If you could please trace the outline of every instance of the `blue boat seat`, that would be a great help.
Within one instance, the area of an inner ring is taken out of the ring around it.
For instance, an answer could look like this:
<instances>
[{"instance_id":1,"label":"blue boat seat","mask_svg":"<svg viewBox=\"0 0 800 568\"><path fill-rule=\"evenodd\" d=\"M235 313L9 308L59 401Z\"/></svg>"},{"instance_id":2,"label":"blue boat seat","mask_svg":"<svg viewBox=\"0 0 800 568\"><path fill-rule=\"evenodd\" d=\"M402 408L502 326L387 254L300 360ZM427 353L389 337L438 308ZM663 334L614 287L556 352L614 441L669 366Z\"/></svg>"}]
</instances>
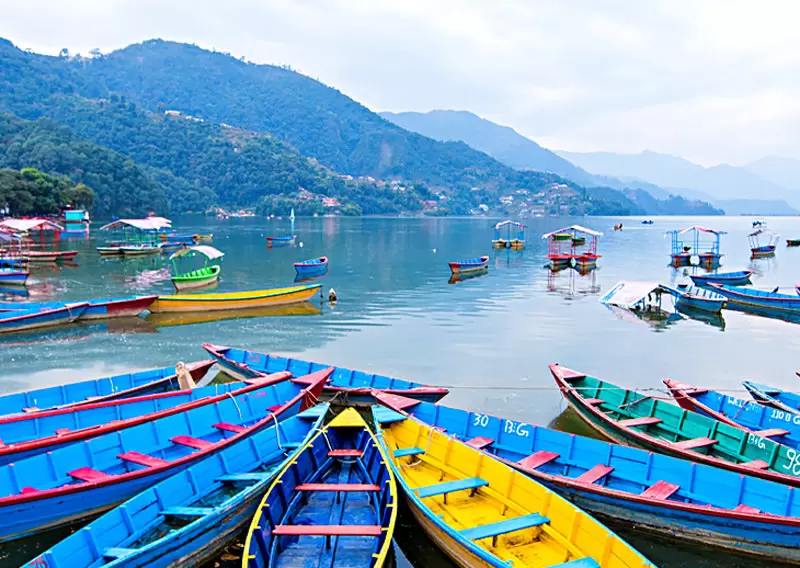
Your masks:
<instances>
[{"instance_id":1,"label":"blue boat seat","mask_svg":"<svg viewBox=\"0 0 800 568\"><path fill-rule=\"evenodd\" d=\"M555 565L550 568L600 568L600 565L595 559L588 557L579 559Z\"/></svg>"},{"instance_id":2,"label":"blue boat seat","mask_svg":"<svg viewBox=\"0 0 800 568\"><path fill-rule=\"evenodd\" d=\"M161 515L166 516L194 516L201 517L212 513L215 509L211 507L169 507L161 511Z\"/></svg>"},{"instance_id":3,"label":"blue boat seat","mask_svg":"<svg viewBox=\"0 0 800 568\"><path fill-rule=\"evenodd\" d=\"M103 551L103 557L112 560L123 558L137 552L137 549L121 548L108 548Z\"/></svg>"},{"instance_id":4,"label":"blue boat seat","mask_svg":"<svg viewBox=\"0 0 800 568\"><path fill-rule=\"evenodd\" d=\"M478 436L480 437L475 437L465 442L469 446L476 449L483 449L495 442L495 440L488 438Z\"/></svg>"},{"instance_id":5,"label":"blue boat seat","mask_svg":"<svg viewBox=\"0 0 800 568\"><path fill-rule=\"evenodd\" d=\"M374 409L373 414L376 423L383 424L387 424L395 422L400 422L406 420L407 416L394 410L384 407L376 408Z\"/></svg>"},{"instance_id":6,"label":"blue boat seat","mask_svg":"<svg viewBox=\"0 0 800 568\"><path fill-rule=\"evenodd\" d=\"M489 482L480 478L465 478L418 488L415 490L420 498L425 498L440 495L444 496L445 504L448 493L464 490L470 490L470 496L472 496L475 490L481 487L488 486Z\"/></svg>"},{"instance_id":7,"label":"blue boat seat","mask_svg":"<svg viewBox=\"0 0 800 568\"><path fill-rule=\"evenodd\" d=\"M576 478L575 481L589 484L593 484L602 479L607 475L614 471L614 467L607 466L602 464L598 464L585 472Z\"/></svg>"},{"instance_id":8,"label":"blue boat seat","mask_svg":"<svg viewBox=\"0 0 800 568\"><path fill-rule=\"evenodd\" d=\"M672 496L676 492L680 489L680 486L660 480L655 483L643 491L640 495L646 498L658 500L665 500Z\"/></svg>"},{"instance_id":9,"label":"blue boat seat","mask_svg":"<svg viewBox=\"0 0 800 568\"><path fill-rule=\"evenodd\" d=\"M496 538L500 535L515 532L549 523L549 518L536 513L515 518L504 520L489 524L471 528L460 531L460 535L469 540L478 540L490 537L493 538L493 546L496 546Z\"/></svg>"},{"instance_id":10,"label":"blue boat seat","mask_svg":"<svg viewBox=\"0 0 800 568\"><path fill-rule=\"evenodd\" d=\"M106 473L87 467L84 467L68 472L70 476L81 481L90 482L95 482L105 480L111 478L112 476Z\"/></svg>"},{"instance_id":11,"label":"blue boat seat","mask_svg":"<svg viewBox=\"0 0 800 568\"><path fill-rule=\"evenodd\" d=\"M216 481L223 482L256 482L266 480L272 478L273 474L265 472L249 472L251 473L229 474L220 476L216 478Z\"/></svg>"},{"instance_id":12,"label":"blue boat seat","mask_svg":"<svg viewBox=\"0 0 800 568\"><path fill-rule=\"evenodd\" d=\"M518 461L517 464L525 468L534 469L534 470L550 462L559 458L561 454L541 450Z\"/></svg>"},{"instance_id":13,"label":"blue boat seat","mask_svg":"<svg viewBox=\"0 0 800 568\"><path fill-rule=\"evenodd\" d=\"M297 417L302 419L315 420L327 412L327 407L324 405L315 405L297 414Z\"/></svg>"},{"instance_id":14,"label":"blue boat seat","mask_svg":"<svg viewBox=\"0 0 800 568\"><path fill-rule=\"evenodd\" d=\"M398 458L408 456L420 455L426 453L421 448L417 447L411 447L407 448L398 449L393 452L393 457Z\"/></svg>"}]
</instances>

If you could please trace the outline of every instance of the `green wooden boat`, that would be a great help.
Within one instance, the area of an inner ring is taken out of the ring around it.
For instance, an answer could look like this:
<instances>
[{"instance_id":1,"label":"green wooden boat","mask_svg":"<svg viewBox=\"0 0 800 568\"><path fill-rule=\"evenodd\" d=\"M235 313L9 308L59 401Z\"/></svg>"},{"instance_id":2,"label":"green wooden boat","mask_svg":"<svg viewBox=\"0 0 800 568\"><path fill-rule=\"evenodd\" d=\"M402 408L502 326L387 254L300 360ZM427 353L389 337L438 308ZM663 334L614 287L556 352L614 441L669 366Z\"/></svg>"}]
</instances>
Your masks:
<instances>
[{"instance_id":1,"label":"green wooden boat","mask_svg":"<svg viewBox=\"0 0 800 568\"><path fill-rule=\"evenodd\" d=\"M205 287L218 281L221 270L221 266L216 262L225 255L215 248L207 245L199 245L182 248L169 257L173 264L174 274L171 279L176 290L182 290ZM192 258L205 257L205 263L201 268L187 269L187 264Z\"/></svg>"},{"instance_id":2,"label":"green wooden boat","mask_svg":"<svg viewBox=\"0 0 800 568\"><path fill-rule=\"evenodd\" d=\"M800 451L772 440L788 432L776 428L754 432L749 432L690 411L685 410L670 402L644 395L554 364L549 368L563 395L575 411L590 425L605 437L618 442L701 463L705 463L747 475L763 478L793 486L800 486Z\"/></svg>"}]
</instances>

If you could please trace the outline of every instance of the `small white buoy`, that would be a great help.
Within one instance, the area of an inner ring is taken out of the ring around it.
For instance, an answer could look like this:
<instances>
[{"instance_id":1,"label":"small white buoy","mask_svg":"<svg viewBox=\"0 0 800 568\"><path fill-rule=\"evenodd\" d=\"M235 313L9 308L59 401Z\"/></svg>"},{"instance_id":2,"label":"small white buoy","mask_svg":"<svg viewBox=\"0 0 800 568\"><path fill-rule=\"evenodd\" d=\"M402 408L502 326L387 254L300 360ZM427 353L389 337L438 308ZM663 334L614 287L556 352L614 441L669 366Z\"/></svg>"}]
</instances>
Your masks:
<instances>
[{"instance_id":1,"label":"small white buoy","mask_svg":"<svg viewBox=\"0 0 800 568\"><path fill-rule=\"evenodd\" d=\"M303 248L304 244L303 242L300 242L299 245L300 248Z\"/></svg>"},{"instance_id":2,"label":"small white buoy","mask_svg":"<svg viewBox=\"0 0 800 568\"><path fill-rule=\"evenodd\" d=\"M436 247L435 249L434 247L432 250L433 253L436 253L437 251Z\"/></svg>"},{"instance_id":3,"label":"small white buoy","mask_svg":"<svg viewBox=\"0 0 800 568\"><path fill-rule=\"evenodd\" d=\"M330 288L328 296L328 301L333 302L337 301L338 297L334 289L332 288Z\"/></svg>"}]
</instances>

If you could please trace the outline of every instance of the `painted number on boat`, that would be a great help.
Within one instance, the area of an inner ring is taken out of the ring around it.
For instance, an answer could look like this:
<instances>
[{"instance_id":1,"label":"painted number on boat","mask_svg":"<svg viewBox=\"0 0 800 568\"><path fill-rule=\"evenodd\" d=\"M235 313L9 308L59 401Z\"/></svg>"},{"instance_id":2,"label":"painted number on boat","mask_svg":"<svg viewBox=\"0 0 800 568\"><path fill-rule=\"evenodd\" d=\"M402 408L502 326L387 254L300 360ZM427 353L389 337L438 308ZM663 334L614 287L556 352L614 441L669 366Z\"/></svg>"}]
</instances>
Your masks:
<instances>
[{"instance_id":1,"label":"painted number on boat","mask_svg":"<svg viewBox=\"0 0 800 568\"><path fill-rule=\"evenodd\" d=\"M529 437L529 432L527 428L526 429L526 424L520 422L518 423L511 420L506 420L504 426L504 432L510 434L512 433L522 437Z\"/></svg>"},{"instance_id":2,"label":"painted number on boat","mask_svg":"<svg viewBox=\"0 0 800 568\"><path fill-rule=\"evenodd\" d=\"M748 444L754 445L760 449L766 449L766 444L764 438L763 438L751 433L748 436Z\"/></svg>"},{"instance_id":3,"label":"painted number on boat","mask_svg":"<svg viewBox=\"0 0 800 568\"><path fill-rule=\"evenodd\" d=\"M480 414L475 412L474 417L473 425L482 427L486 427L489 422L489 416Z\"/></svg>"},{"instance_id":4,"label":"painted number on boat","mask_svg":"<svg viewBox=\"0 0 800 568\"><path fill-rule=\"evenodd\" d=\"M796 476L800 475L800 453L793 449L787 449L787 456L790 460L789 463L783 466L783 469L790 470L792 474Z\"/></svg>"},{"instance_id":5,"label":"painted number on boat","mask_svg":"<svg viewBox=\"0 0 800 568\"><path fill-rule=\"evenodd\" d=\"M773 409L771 415L771 419L782 420L786 422L790 422L796 425L800 425L800 415L784 411L783 410Z\"/></svg>"}]
</instances>

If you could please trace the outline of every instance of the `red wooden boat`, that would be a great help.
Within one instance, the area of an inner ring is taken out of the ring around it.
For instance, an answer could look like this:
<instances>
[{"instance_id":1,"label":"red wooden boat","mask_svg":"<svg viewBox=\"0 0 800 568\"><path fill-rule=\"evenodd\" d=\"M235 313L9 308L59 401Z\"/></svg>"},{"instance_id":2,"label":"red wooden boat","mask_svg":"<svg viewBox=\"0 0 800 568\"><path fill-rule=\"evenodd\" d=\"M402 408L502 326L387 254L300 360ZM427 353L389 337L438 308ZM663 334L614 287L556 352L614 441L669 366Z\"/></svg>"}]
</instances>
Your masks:
<instances>
[{"instance_id":1,"label":"red wooden boat","mask_svg":"<svg viewBox=\"0 0 800 568\"><path fill-rule=\"evenodd\" d=\"M78 255L79 251L24 251L21 256L31 262L54 262L62 260L72 260Z\"/></svg>"}]
</instances>

